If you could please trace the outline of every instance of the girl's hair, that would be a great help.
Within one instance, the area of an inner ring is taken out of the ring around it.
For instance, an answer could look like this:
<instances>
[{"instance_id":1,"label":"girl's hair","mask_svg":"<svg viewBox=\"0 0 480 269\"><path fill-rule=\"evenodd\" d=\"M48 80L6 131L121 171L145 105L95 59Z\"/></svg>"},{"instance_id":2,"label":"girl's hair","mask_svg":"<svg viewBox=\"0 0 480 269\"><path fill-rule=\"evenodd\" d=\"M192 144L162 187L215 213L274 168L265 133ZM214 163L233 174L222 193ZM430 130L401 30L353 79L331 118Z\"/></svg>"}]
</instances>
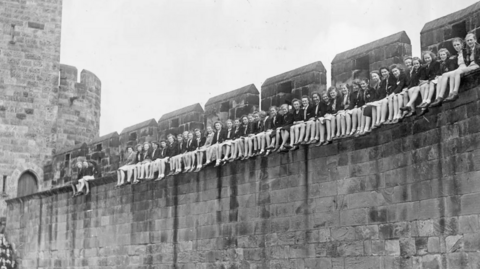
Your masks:
<instances>
[{"instance_id":1,"label":"girl's hair","mask_svg":"<svg viewBox=\"0 0 480 269\"><path fill-rule=\"evenodd\" d=\"M361 78L360 80L360 84L361 82L365 82L368 86L369 84L369 80L366 78Z\"/></svg>"},{"instance_id":2,"label":"girl's hair","mask_svg":"<svg viewBox=\"0 0 480 269\"><path fill-rule=\"evenodd\" d=\"M465 39L466 41L467 37L472 36L474 40L477 40L475 33L471 32L470 32L466 35Z\"/></svg>"},{"instance_id":3,"label":"girl's hair","mask_svg":"<svg viewBox=\"0 0 480 269\"><path fill-rule=\"evenodd\" d=\"M195 128L194 130L195 134L197 131L202 131L198 128Z\"/></svg>"},{"instance_id":4,"label":"girl's hair","mask_svg":"<svg viewBox=\"0 0 480 269\"><path fill-rule=\"evenodd\" d=\"M304 95L301 97L302 101L305 97L306 98L309 105L310 105L311 101L308 95Z\"/></svg>"},{"instance_id":5,"label":"girl's hair","mask_svg":"<svg viewBox=\"0 0 480 269\"><path fill-rule=\"evenodd\" d=\"M244 115L242 116L240 121L241 121L242 124L245 117L246 119L247 117L247 122L248 120L248 116L246 115Z\"/></svg>"},{"instance_id":6,"label":"girl's hair","mask_svg":"<svg viewBox=\"0 0 480 269\"><path fill-rule=\"evenodd\" d=\"M351 91L351 89L349 85L345 83L345 84L342 85L343 88L344 86L347 90L347 93L350 93ZM343 92L342 93L343 95Z\"/></svg>"},{"instance_id":7,"label":"girl's hair","mask_svg":"<svg viewBox=\"0 0 480 269\"><path fill-rule=\"evenodd\" d=\"M262 111L264 110L258 112L258 113L261 119L264 119L267 115L266 111Z\"/></svg>"},{"instance_id":8,"label":"girl's hair","mask_svg":"<svg viewBox=\"0 0 480 269\"><path fill-rule=\"evenodd\" d=\"M432 59L433 62L436 58L435 52L434 54L432 51L425 51L423 52L422 53L422 60L424 60L424 56L427 54L429 54Z\"/></svg>"},{"instance_id":9,"label":"girl's hair","mask_svg":"<svg viewBox=\"0 0 480 269\"><path fill-rule=\"evenodd\" d=\"M369 75L374 74L376 74L380 79L381 76L379 72L380 71L375 70L369 73L371 74Z\"/></svg>"},{"instance_id":10,"label":"girl's hair","mask_svg":"<svg viewBox=\"0 0 480 269\"><path fill-rule=\"evenodd\" d=\"M410 56L405 56L403 60L404 62L409 59L412 60L412 57Z\"/></svg>"},{"instance_id":11,"label":"girl's hair","mask_svg":"<svg viewBox=\"0 0 480 269\"><path fill-rule=\"evenodd\" d=\"M450 56L450 51L449 53L448 49L444 48L442 48L438 51L438 55L440 59L440 53L445 52L447 57L447 60Z\"/></svg>"},{"instance_id":12,"label":"girl's hair","mask_svg":"<svg viewBox=\"0 0 480 269\"><path fill-rule=\"evenodd\" d=\"M279 107L282 109L284 109L288 111L289 107L288 108L288 104L283 104ZM298 99L293 99L296 100L298 101Z\"/></svg>"},{"instance_id":13,"label":"girl's hair","mask_svg":"<svg viewBox=\"0 0 480 269\"><path fill-rule=\"evenodd\" d=\"M413 62L416 61L418 61L421 65L423 63L422 59L418 57L413 57L412 60L412 64L413 66Z\"/></svg>"},{"instance_id":14,"label":"girl's hair","mask_svg":"<svg viewBox=\"0 0 480 269\"><path fill-rule=\"evenodd\" d=\"M390 72L393 72L393 69L398 69L400 72L401 73L404 71L402 70L404 69L400 68L401 67L395 64L392 64L390 67Z\"/></svg>"},{"instance_id":15,"label":"girl's hair","mask_svg":"<svg viewBox=\"0 0 480 269\"><path fill-rule=\"evenodd\" d=\"M465 40L459 37L456 37L452 39L452 44L456 42L459 42L462 46L463 47L465 43Z\"/></svg>"},{"instance_id":16,"label":"girl's hair","mask_svg":"<svg viewBox=\"0 0 480 269\"><path fill-rule=\"evenodd\" d=\"M327 93L328 91L328 96L330 99L331 92L336 91L334 92L338 95L339 94L336 88L337 87L331 86L329 87Z\"/></svg>"},{"instance_id":17,"label":"girl's hair","mask_svg":"<svg viewBox=\"0 0 480 269\"><path fill-rule=\"evenodd\" d=\"M381 75L381 71L385 69L386 70L388 70L386 71L390 73L390 69L385 66L383 66L379 68L379 72Z\"/></svg>"},{"instance_id":18,"label":"girl's hair","mask_svg":"<svg viewBox=\"0 0 480 269\"><path fill-rule=\"evenodd\" d=\"M322 99L320 94L317 92L313 92L312 95L312 99L314 95L317 95L321 101L321 99Z\"/></svg>"},{"instance_id":19,"label":"girl's hair","mask_svg":"<svg viewBox=\"0 0 480 269\"><path fill-rule=\"evenodd\" d=\"M300 105L301 103L301 101L299 99L295 98L292 100L292 106L295 102L299 102Z\"/></svg>"},{"instance_id":20,"label":"girl's hair","mask_svg":"<svg viewBox=\"0 0 480 269\"><path fill-rule=\"evenodd\" d=\"M234 122L230 119L228 119L227 118L226 123L231 122L232 123Z\"/></svg>"},{"instance_id":21,"label":"girl's hair","mask_svg":"<svg viewBox=\"0 0 480 269\"><path fill-rule=\"evenodd\" d=\"M134 150L133 146L127 146L126 148L127 152L129 148L131 148L133 152Z\"/></svg>"},{"instance_id":22,"label":"girl's hair","mask_svg":"<svg viewBox=\"0 0 480 269\"><path fill-rule=\"evenodd\" d=\"M221 127L223 127L222 123L219 121L217 121L214 123L214 127L218 124L216 123L220 124Z\"/></svg>"},{"instance_id":23,"label":"girl's hair","mask_svg":"<svg viewBox=\"0 0 480 269\"><path fill-rule=\"evenodd\" d=\"M275 106L271 106L269 109L269 110L274 109L275 109L276 112L278 108Z\"/></svg>"}]
</instances>

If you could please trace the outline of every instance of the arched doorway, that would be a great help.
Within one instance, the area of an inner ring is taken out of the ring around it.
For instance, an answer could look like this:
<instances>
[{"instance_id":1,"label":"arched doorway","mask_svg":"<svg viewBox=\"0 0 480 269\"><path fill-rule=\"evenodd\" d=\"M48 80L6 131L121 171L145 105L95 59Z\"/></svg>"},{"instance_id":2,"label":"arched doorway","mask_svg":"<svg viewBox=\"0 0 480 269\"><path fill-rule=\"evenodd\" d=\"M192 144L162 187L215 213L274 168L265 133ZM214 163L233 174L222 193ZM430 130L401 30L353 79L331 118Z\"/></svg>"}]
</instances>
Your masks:
<instances>
[{"instance_id":1,"label":"arched doorway","mask_svg":"<svg viewBox=\"0 0 480 269\"><path fill-rule=\"evenodd\" d=\"M20 197L35 193L39 190L38 189L37 179L35 175L29 171L25 171L20 177L18 182L17 193L17 197Z\"/></svg>"}]
</instances>

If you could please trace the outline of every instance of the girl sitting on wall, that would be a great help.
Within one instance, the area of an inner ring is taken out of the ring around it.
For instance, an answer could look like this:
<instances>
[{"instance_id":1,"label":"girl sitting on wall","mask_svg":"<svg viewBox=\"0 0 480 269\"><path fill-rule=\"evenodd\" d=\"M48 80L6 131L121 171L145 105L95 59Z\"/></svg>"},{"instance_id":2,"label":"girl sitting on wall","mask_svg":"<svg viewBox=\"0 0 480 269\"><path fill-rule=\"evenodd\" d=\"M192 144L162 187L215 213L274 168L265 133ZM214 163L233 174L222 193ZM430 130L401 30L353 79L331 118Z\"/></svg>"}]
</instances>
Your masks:
<instances>
[{"instance_id":1,"label":"girl sitting on wall","mask_svg":"<svg viewBox=\"0 0 480 269\"><path fill-rule=\"evenodd\" d=\"M127 174L126 177L128 183L130 183L130 180L135 169L136 157L136 152L134 151L132 146L128 146L127 149L127 157L124 162L122 166L118 168L117 173L117 187L127 184L125 182L125 173Z\"/></svg>"},{"instance_id":2,"label":"girl sitting on wall","mask_svg":"<svg viewBox=\"0 0 480 269\"><path fill-rule=\"evenodd\" d=\"M206 128L207 132L206 135L205 142L202 146L201 145L197 151L197 167L194 172L199 172L202 168L203 158L204 154L206 156L205 165L209 164L211 161L213 152L213 148L211 147L214 135L214 134L213 130L211 126L207 126Z\"/></svg>"},{"instance_id":3,"label":"girl sitting on wall","mask_svg":"<svg viewBox=\"0 0 480 269\"><path fill-rule=\"evenodd\" d=\"M418 57L412 57L412 68L410 74L410 79L408 83L407 90L408 97L409 101L404 106L399 109L403 111L407 111L405 117L409 117L416 114L415 108L414 107L415 101L418 95L419 90L420 80L423 75L423 71L422 60Z\"/></svg>"},{"instance_id":4,"label":"girl sitting on wall","mask_svg":"<svg viewBox=\"0 0 480 269\"><path fill-rule=\"evenodd\" d=\"M427 51L421 54L425 63L424 75L423 78L426 82L420 87L420 91L422 99L422 103L417 107L422 109L421 113L417 116L419 117L425 114L429 105L430 105L431 101L432 100L428 99L430 89L435 87L437 82L436 78L439 72L440 68L440 63L436 60L436 56L433 52Z\"/></svg>"}]
</instances>

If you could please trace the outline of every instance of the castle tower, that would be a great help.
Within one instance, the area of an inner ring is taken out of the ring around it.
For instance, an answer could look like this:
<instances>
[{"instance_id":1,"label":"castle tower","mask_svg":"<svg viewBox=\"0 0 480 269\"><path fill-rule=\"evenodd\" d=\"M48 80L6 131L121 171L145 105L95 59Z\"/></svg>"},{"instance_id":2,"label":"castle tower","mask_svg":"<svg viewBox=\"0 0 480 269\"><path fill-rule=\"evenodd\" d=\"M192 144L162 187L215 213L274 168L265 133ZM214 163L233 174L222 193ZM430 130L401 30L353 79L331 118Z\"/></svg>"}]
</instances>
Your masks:
<instances>
[{"instance_id":1,"label":"castle tower","mask_svg":"<svg viewBox=\"0 0 480 269\"><path fill-rule=\"evenodd\" d=\"M0 216L3 215L5 206L3 199L27 195L50 186L44 179L44 165L49 162L56 150L90 140L98 135L100 111L100 80L93 74L87 71L82 71L80 80L78 84L76 69L60 65L61 28L62 18L62 0L43 1L39 0L0 0L0 11L2 15L0 34L0 154Z\"/></svg>"}]
</instances>

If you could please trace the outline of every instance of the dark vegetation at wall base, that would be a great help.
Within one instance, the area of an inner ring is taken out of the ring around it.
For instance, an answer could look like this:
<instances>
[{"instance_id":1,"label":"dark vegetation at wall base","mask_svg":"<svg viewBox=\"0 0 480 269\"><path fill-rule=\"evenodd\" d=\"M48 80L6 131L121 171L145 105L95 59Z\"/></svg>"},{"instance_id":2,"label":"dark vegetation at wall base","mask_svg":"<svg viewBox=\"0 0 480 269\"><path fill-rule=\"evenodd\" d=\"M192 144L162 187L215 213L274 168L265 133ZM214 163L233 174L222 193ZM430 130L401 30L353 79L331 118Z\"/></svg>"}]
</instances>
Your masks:
<instances>
[{"instance_id":1,"label":"dark vegetation at wall base","mask_svg":"<svg viewBox=\"0 0 480 269\"><path fill-rule=\"evenodd\" d=\"M151 182L115 189L114 177L94 180L91 195L72 198L67 187L9 200L7 230L11 241L17 242L22 268L174 268L432 268L476 268L480 262L480 194L480 105L479 96L480 72L464 77L458 101L434 109L421 120L408 119L400 124L387 126L363 137L340 140L323 147L306 147L297 151L228 164L218 168L209 167L199 173L182 174L159 182Z\"/></svg>"}]
</instances>

